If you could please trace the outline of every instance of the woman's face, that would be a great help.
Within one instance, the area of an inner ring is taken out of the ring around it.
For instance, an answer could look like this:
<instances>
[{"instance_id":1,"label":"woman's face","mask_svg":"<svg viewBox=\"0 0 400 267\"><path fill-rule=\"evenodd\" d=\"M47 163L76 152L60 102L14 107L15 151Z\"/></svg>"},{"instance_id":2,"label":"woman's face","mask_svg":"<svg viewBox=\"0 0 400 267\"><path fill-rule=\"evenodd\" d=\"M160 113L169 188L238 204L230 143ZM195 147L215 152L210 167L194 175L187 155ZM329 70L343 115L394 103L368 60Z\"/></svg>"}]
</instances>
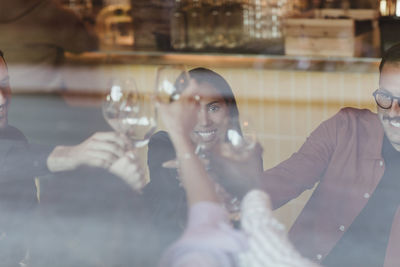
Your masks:
<instances>
[{"instance_id":1,"label":"woman's face","mask_svg":"<svg viewBox=\"0 0 400 267\"><path fill-rule=\"evenodd\" d=\"M198 83L195 94L200 97L199 103L200 107L197 117L197 122L190 137L194 143L199 144L205 149L209 149L225 135L229 119L229 112L228 107L218 90L210 84L206 82Z\"/></svg>"}]
</instances>

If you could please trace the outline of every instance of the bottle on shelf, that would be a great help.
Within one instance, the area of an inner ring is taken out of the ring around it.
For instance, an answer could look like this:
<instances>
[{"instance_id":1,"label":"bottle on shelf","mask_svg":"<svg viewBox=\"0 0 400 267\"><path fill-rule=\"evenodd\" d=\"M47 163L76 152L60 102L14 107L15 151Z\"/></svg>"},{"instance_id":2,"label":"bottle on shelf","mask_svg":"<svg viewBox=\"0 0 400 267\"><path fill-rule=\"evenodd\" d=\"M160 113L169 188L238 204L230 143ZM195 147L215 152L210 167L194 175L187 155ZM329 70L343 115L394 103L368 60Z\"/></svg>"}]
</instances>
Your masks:
<instances>
[{"instance_id":1,"label":"bottle on shelf","mask_svg":"<svg viewBox=\"0 0 400 267\"><path fill-rule=\"evenodd\" d=\"M179 50L183 50L187 48L187 20L185 11L186 5L186 1L184 0L175 0L175 5L173 11L172 11L170 32L171 40L171 45L174 49Z\"/></svg>"},{"instance_id":2,"label":"bottle on shelf","mask_svg":"<svg viewBox=\"0 0 400 267\"><path fill-rule=\"evenodd\" d=\"M244 43L242 38L244 31L244 23L243 16L244 18L243 6L240 0L226 0L225 6L224 17L226 33L226 38L225 47L231 49L241 47Z\"/></svg>"},{"instance_id":3,"label":"bottle on shelf","mask_svg":"<svg viewBox=\"0 0 400 267\"><path fill-rule=\"evenodd\" d=\"M200 0L191 0L188 5L187 12L187 26L188 44L188 48L196 50L201 50L206 46L204 41L205 37L205 32L204 13L202 9L202 4Z\"/></svg>"},{"instance_id":4,"label":"bottle on shelf","mask_svg":"<svg viewBox=\"0 0 400 267\"><path fill-rule=\"evenodd\" d=\"M210 0L205 2L204 6L205 27L205 42L207 47L211 49L216 48L218 49L224 47L226 40L226 30L224 26L224 4L222 0Z\"/></svg>"}]
</instances>

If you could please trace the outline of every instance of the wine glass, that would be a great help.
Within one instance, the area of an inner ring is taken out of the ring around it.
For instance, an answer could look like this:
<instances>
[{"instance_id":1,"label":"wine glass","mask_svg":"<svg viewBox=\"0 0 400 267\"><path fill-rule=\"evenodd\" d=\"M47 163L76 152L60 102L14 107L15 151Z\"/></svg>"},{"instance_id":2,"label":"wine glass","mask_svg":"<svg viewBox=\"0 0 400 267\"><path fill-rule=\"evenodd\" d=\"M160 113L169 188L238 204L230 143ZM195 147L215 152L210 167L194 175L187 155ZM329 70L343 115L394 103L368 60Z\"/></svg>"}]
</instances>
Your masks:
<instances>
[{"instance_id":1,"label":"wine glass","mask_svg":"<svg viewBox=\"0 0 400 267\"><path fill-rule=\"evenodd\" d=\"M190 77L184 65L165 65L167 66L162 66L157 69L156 79L155 86L155 91L157 100L163 103L170 103L174 101L179 100L180 96L185 89L188 85ZM178 163L177 159L173 159L163 163L163 167L168 168L178 168Z\"/></svg>"},{"instance_id":2,"label":"wine glass","mask_svg":"<svg viewBox=\"0 0 400 267\"><path fill-rule=\"evenodd\" d=\"M180 95L183 91L188 85L189 79L189 75L187 71L185 66L181 65L168 65L157 68L156 80L155 91L158 101L165 103L169 103L175 101L179 99Z\"/></svg>"},{"instance_id":3,"label":"wine glass","mask_svg":"<svg viewBox=\"0 0 400 267\"><path fill-rule=\"evenodd\" d=\"M132 142L132 147L143 147L147 144L151 136L155 131L157 124L157 114L152 94L147 93L139 90L133 78L129 77L124 79L113 79L110 86L110 91L105 98L102 105L103 115L108 124L116 131L125 134Z\"/></svg>"},{"instance_id":4,"label":"wine glass","mask_svg":"<svg viewBox=\"0 0 400 267\"><path fill-rule=\"evenodd\" d=\"M245 164L248 159L253 155L257 146L257 134L250 119L246 118L233 124L230 118L227 124L228 126L225 132L222 133L221 139L221 143L219 143L219 153L222 157L226 158L232 162L232 164L239 163ZM217 185L216 190L217 194L221 196L225 207L229 214L231 221L238 222L240 218L240 199L224 190L221 186Z\"/></svg>"},{"instance_id":5,"label":"wine glass","mask_svg":"<svg viewBox=\"0 0 400 267\"><path fill-rule=\"evenodd\" d=\"M138 165L137 174L144 175L143 163L137 156L137 148L147 145L151 135L155 132L156 128L157 113L155 108L155 104L153 100L153 95L139 90L133 78L131 77L121 79L113 79L110 85L110 90L103 101L102 108L104 118L114 130L127 136L130 141L132 141L128 149L132 152L127 154L132 160L139 159L137 162ZM137 184L129 184L132 182L129 179L125 181L135 190L137 190Z\"/></svg>"}]
</instances>

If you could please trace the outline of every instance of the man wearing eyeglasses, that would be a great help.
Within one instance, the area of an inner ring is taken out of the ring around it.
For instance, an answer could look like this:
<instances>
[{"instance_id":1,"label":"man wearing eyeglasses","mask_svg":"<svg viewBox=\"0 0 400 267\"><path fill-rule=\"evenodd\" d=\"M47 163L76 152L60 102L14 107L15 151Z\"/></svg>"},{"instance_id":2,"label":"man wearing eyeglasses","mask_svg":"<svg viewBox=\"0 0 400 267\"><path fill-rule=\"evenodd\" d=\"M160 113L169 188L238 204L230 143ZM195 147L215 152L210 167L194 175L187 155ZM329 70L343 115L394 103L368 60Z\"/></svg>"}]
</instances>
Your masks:
<instances>
[{"instance_id":1,"label":"man wearing eyeglasses","mask_svg":"<svg viewBox=\"0 0 400 267\"><path fill-rule=\"evenodd\" d=\"M373 94L377 104L377 115L367 110L343 109L335 116L322 124L310 137L297 154L292 156L286 164L304 157L296 164L303 163L294 179L297 187L289 194L305 189L303 181L308 181L310 186L319 181L316 190L292 228L290 233L292 240L302 253L321 262L325 266L399 266L400 232L400 110L400 45L396 45L385 53L380 64L379 88ZM274 169L265 172L265 178L272 177L277 173L282 173L285 162Z\"/></svg>"},{"instance_id":2,"label":"man wearing eyeglasses","mask_svg":"<svg viewBox=\"0 0 400 267\"><path fill-rule=\"evenodd\" d=\"M380 88L376 90L373 94L375 98L377 105L378 115L384 129L386 136L390 141L394 148L399 152L400 150L400 84L399 65L389 62L384 65L381 65Z\"/></svg>"},{"instance_id":3,"label":"man wearing eyeglasses","mask_svg":"<svg viewBox=\"0 0 400 267\"><path fill-rule=\"evenodd\" d=\"M378 107L377 114L365 109L344 108L313 131L301 148L288 159L273 168L260 173L256 160L250 160L243 164L230 164L228 168L224 168L225 158L212 160L227 173L220 179L228 190L245 190L250 187L243 186L245 181L255 180L261 188L269 193L274 208L280 207L306 190L311 189L317 184L314 192L290 230L289 237L301 254L314 260L325 266L364 266L400 266L400 112L400 43L388 50L383 56L380 66L379 89L373 93Z\"/></svg>"},{"instance_id":4,"label":"man wearing eyeglasses","mask_svg":"<svg viewBox=\"0 0 400 267\"><path fill-rule=\"evenodd\" d=\"M373 93L377 104L377 114L370 111L351 108L344 108L337 114L320 125L310 136L298 152L277 166L264 172L261 179L263 188L270 193L276 208L299 195L304 191L318 184L310 199L292 227L289 234L292 242L303 255L311 258L325 266L400 266L400 184L400 43L389 49L383 56L380 67L379 89Z\"/></svg>"}]
</instances>

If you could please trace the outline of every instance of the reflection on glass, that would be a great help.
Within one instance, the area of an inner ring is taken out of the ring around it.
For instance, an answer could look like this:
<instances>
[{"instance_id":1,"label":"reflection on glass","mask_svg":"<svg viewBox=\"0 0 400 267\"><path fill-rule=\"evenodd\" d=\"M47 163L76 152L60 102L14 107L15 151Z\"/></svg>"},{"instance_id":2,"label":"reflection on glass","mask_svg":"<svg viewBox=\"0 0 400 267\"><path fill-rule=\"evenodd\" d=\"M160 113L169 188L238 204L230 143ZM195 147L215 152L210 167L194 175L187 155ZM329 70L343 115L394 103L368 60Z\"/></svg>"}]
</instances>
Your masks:
<instances>
[{"instance_id":1,"label":"reflection on glass","mask_svg":"<svg viewBox=\"0 0 400 267\"><path fill-rule=\"evenodd\" d=\"M162 66L157 69L155 90L156 96L158 100L164 103L168 103L179 99L180 95L186 87L189 80L189 75L187 71L185 66L181 65L176 65L172 66L168 65L169 66Z\"/></svg>"},{"instance_id":2,"label":"reflection on glass","mask_svg":"<svg viewBox=\"0 0 400 267\"><path fill-rule=\"evenodd\" d=\"M245 160L251 153L256 146L257 142L257 137L255 129L253 129L253 126L249 119L246 119L241 122L241 129L233 127L228 128L225 135L225 144L223 154L224 156L233 160L240 161Z\"/></svg>"}]
</instances>

